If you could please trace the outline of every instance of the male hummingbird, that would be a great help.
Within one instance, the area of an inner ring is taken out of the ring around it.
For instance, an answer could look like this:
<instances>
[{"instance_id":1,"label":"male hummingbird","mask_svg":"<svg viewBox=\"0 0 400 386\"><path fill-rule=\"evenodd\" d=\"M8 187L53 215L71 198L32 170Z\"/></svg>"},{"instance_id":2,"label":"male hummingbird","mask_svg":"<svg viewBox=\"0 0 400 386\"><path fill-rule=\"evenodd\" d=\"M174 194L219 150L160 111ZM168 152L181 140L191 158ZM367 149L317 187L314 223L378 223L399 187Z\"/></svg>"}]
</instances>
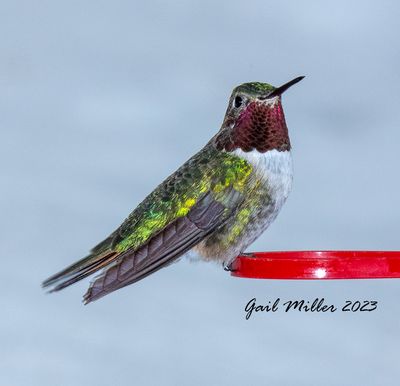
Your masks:
<instances>
[{"instance_id":1,"label":"male hummingbird","mask_svg":"<svg viewBox=\"0 0 400 386\"><path fill-rule=\"evenodd\" d=\"M85 304L96 300L116 290L138 281L175 261L190 250L194 249L202 259L223 262L227 268L235 257L244 251L275 219L291 190L292 174L291 145L281 103L281 94L304 77L298 77L278 88L266 83L253 82L240 85L233 90L221 128L202 149L165 180L149 195L140 204L110 236L93 248L88 256L80 260L44 281L43 287L52 287L52 291L58 291L98 271L103 270L93 281L84 297Z\"/></svg>"}]
</instances>

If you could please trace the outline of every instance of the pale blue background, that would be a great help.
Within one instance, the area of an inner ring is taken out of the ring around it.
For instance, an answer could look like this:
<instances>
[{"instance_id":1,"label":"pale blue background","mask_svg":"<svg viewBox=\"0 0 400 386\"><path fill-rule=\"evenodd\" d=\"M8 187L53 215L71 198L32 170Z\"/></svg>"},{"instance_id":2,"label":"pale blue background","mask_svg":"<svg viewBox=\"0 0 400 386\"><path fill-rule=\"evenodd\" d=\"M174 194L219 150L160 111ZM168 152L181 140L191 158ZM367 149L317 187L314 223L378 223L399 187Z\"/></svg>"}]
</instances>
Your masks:
<instances>
[{"instance_id":1,"label":"pale blue background","mask_svg":"<svg viewBox=\"0 0 400 386\"><path fill-rule=\"evenodd\" d=\"M198 1L5 1L0 2L1 256L0 384L5 386L136 385L397 385L400 374L399 358L400 280L309 282L244 280L229 277L219 266L182 262L84 308L80 301L88 280L59 294L45 296L40 287L41 280L78 258L110 232L159 182L202 146L219 128L231 89L239 83L256 80L280 84L301 74L308 77L284 96L286 116L291 135L295 166L294 190L277 221L250 249L255 250L318 249L399 249L400 73L399 23L400 9L397 1ZM263 302L279 297L286 299L325 297L328 302L339 305L347 299L378 299L379 310L364 314L259 314L249 321L244 320L244 306L252 296Z\"/></svg>"}]
</instances>

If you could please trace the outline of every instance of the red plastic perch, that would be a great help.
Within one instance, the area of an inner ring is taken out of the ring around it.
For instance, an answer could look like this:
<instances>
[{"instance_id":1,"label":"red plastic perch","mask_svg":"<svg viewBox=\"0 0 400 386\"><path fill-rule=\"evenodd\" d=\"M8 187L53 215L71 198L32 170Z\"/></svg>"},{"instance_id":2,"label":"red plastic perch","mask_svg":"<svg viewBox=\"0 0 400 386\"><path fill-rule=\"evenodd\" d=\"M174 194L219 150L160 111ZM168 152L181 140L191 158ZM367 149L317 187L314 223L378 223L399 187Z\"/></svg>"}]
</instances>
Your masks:
<instances>
[{"instance_id":1,"label":"red plastic perch","mask_svg":"<svg viewBox=\"0 0 400 386\"><path fill-rule=\"evenodd\" d=\"M284 251L280 252L255 252L250 255L238 256L231 266L231 275L236 277L268 279L302 279L311 280L334 279L359 279L400 278L400 251Z\"/></svg>"}]
</instances>

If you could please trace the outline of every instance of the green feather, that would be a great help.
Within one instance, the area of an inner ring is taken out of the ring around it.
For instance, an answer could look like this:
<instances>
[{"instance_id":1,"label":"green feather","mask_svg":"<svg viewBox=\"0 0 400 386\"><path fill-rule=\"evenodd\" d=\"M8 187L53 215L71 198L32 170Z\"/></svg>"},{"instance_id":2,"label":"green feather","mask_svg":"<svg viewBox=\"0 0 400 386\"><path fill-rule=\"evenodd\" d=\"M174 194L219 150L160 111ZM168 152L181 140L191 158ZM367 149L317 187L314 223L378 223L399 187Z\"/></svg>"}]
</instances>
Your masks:
<instances>
[{"instance_id":1,"label":"green feather","mask_svg":"<svg viewBox=\"0 0 400 386\"><path fill-rule=\"evenodd\" d=\"M136 249L168 224L178 218L186 215L196 202L207 192L211 192L216 200L225 204L228 199L227 192L233 187L238 193L243 193L251 175L252 167L247 161L232 154L218 151L211 146L207 146L188 161L154 190L131 214L120 227L118 236L114 243L116 251L123 252L129 249Z\"/></svg>"}]
</instances>

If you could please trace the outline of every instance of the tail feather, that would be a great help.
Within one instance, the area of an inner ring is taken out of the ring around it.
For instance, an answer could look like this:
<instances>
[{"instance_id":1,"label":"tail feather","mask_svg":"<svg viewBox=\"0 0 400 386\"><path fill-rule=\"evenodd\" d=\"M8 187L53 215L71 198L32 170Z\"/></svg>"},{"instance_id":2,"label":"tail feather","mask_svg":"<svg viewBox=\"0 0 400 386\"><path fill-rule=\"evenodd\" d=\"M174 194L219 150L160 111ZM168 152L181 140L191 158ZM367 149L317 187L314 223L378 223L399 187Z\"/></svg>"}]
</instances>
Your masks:
<instances>
[{"instance_id":1,"label":"tail feather","mask_svg":"<svg viewBox=\"0 0 400 386\"><path fill-rule=\"evenodd\" d=\"M106 250L100 253L93 252L84 258L66 268L45 280L41 285L45 288L51 287L50 292L58 291L90 275L106 266L116 258L119 253L111 250Z\"/></svg>"}]
</instances>

